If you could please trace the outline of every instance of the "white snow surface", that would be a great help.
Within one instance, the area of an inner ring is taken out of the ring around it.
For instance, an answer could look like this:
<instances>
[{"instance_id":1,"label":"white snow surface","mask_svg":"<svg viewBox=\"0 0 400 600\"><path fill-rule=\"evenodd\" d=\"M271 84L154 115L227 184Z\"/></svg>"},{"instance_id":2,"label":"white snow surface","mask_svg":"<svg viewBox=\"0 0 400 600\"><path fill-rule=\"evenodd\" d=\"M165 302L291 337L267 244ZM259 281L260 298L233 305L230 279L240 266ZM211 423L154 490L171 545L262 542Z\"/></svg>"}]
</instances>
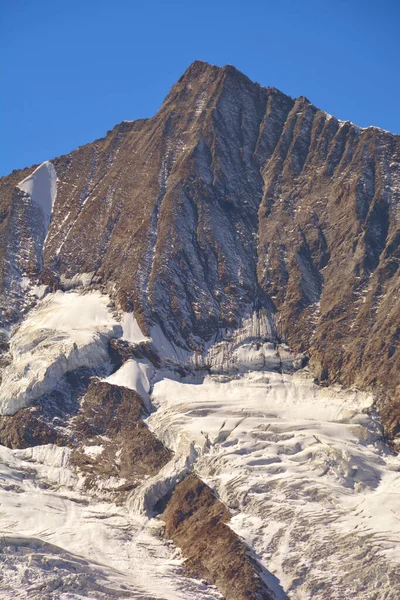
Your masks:
<instances>
[{"instance_id":1,"label":"white snow surface","mask_svg":"<svg viewBox=\"0 0 400 600\"><path fill-rule=\"evenodd\" d=\"M50 221L57 190L57 177L55 169L52 163L48 161L46 161L39 166L33 173L18 184L19 188L30 196L41 208L43 212L46 228L48 228Z\"/></svg>"},{"instance_id":2,"label":"white snow surface","mask_svg":"<svg viewBox=\"0 0 400 600\"><path fill-rule=\"evenodd\" d=\"M83 447L83 450L85 454L91 457L96 457L101 455L104 450L104 446L102 445L90 445L92 446L87 446Z\"/></svg>"},{"instance_id":3,"label":"white snow surface","mask_svg":"<svg viewBox=\"0 0 400 600\"><path fill-rule=\"evenodd\" d=\"M234 513L231 525L255 550L265 567L275 575L292 600L316 599L337 600L345 598L398 600L400 593L400 459L389 451L381 440L379 426L370 410L372 397L354 390L346 391L339 388L325 388L315 385L306 370L290 374L252 371L234 375L210 375L203 379L173 379L164 373L154 386L152 398L157 409L148 420L149 426L168 447L174 450L176 463L192 456L192 467L218 494ZM161 484L160 474L136 492L132 506L149 508L151 497L156 501ZM166 472L165 483L171 479L171 474Z\"/></svg>"},{"instance_id":4,"label":"white snow surface","mask_svg":"<svg viewBox=\"0 0 400 600\"><path fill-rule=\"evenodd\" d=\"M168 339L159 325L153 325L150 330L151 340L159 355L162 359L169 360L181 364L188 364L193 356L193 353L189 351L179 347Z\"/></svg>"},{"instance_id":5,"label":"white snow surface","mask_svg":"<svg viewBox=\"0 0 400 600\"><path fill-rule=\"evenodd\" d=\"M133 344L150 341L150 338L146 337L142 332L138 323L133 313L123 313L122 324L123 331L122 338L123 339Z\"/></svg>"},{"instance_id":6,"label":"white snow surface","mask_svg":"<svg viewBox=\"0 0 400 600\"><path fill-rule=\"evenodd\" d=\"M129 388L139 393L144 401L149 411L151 407L149 399L150 383L152 377L154 373L154 368L148 360L129 359L114 373L103 380L109 383L115 385Z\"/></svg>"},{"instance_id":7,"label":"white snow surface","mask_svg":"<svg viewBox=\"0 0 400 600\"><path fill-rule=\"evenodd\" d=\"M0 414L11 415L21 408L28 406L42 395L53 390L62 376L66 373L83 366L92 367L104 364L109 361L108 340L121 334L121 327L108 308L108 298L95 291L85 294L57 291L56 293L47 295L27 316L11 336L10 341L11 364L3 370L0 388Z\"/></svg>"},{"instance_id":8,"label":"white snow surface","mask_svg":"<svg viewBox=\"0 0 400 600\"><path fill-rule=\"evenodd\" d=\"M196 580L184 577L180 554L159 536L160 522L129 514L126 509L113 503L98 501L79 492L79 483L68 468L68 450L49 445L40 448L14 451L0 446L0 599L14 598L36 600L84 600L88 599L105 600L124 598L143 600L210 600L221 597L215 589ZM64 486L68 483L74 491Z\"/></svg>"}]
</instances>

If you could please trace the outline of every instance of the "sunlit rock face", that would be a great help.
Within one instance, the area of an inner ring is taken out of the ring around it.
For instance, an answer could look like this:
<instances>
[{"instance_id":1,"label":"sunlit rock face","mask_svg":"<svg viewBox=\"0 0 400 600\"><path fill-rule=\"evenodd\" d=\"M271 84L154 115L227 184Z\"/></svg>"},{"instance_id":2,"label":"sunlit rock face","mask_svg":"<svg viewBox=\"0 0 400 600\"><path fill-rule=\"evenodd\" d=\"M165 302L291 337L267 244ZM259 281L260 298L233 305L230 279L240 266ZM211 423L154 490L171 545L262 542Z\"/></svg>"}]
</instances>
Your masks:
<instances>
[{"instance_id":1,"label":"sunlit rock face","mask_svg":"<svg viewBox=\"0 0 400 600\"><path fill-rule=\"evenodd\" d=\"M127 597L193 600L221 598L212 583L233 600L253 590L251 598L320 599L399 598L400 533L396 513L400 495L398 456L392 451L400 444L399 349L400 326L399 279L400 138L387 132L342 122L314 107L305 97L293 99L273 88L261 87L230 66L219 68L197 61L183 74L153 118L119 124L103 138L66 155L0 179L0 420L1 504L7 507L0 520L7 590L27 589L33 598L59 589L68 594L79 588L85 597ZM213 529L214 515L221 535L212 548L203 536ZM242 578L232 578L240 557L247 558ZM231 551L225 563L217 560L225 539ZM167 546L164 537L174 540L187 560ZM150 574L131 565L150 565ZM46 567L51 563L60 571L58 577Z\"/></svg>"},{"instance_id":2,"label":"sunlit rock face","mask_svg":"<svg viewBox=\"0 0 400 600\"><path fill-rule=\"evenodd\" d=\"M150 119L121 123L103 138L41 166L38 170L16 172L1 180L1 283L3 324L18 319L18 311L30 304L25 287L37 280L54 287L83 273L91 273L93 285L112 285L115 297L126 311L134 310L145 336L156 323L168 339L186 350L202 351L219 330L240 327L241 321L262 308L274 316L276 336L297 352L307 352L318 379L376 388L385 407L391 404L396 392L399 357L399 279L397 273L399 257L400 137L372 127L365 129L338 120L313 106L306 98L292 99L273 88L263 88L230 66L219 68L195 61L171 90L157 114ZM388 407L388 422L395 418Z\"/></svg>"}]
</instances>

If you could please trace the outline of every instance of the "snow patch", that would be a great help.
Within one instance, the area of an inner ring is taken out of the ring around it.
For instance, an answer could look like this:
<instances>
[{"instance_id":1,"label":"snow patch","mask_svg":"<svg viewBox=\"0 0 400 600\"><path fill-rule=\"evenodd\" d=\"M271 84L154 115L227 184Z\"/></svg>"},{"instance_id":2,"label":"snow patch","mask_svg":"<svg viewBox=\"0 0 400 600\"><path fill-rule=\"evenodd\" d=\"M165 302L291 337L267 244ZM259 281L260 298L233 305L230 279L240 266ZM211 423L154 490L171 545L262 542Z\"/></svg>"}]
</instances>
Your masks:
<instances>
[{"instance_id":1,"label":"snow patch","mask_svg":"<svg viewBox=\"0 0 400 600\"><path fill-rule=\"evenodd\" d=\"M123 364L117 371L103 380L109 383L118 386L126 387L137 392L141 396L145 403L148 410L150 410L150 403L149 399L150 383L152 377L154 373L154 366L147 360L140 360L130 359Z\"/></svg>"},{"instance_id":2,"label":"snow patch","mask_svg":"<svg viewBox=\"0 0 400 600\"><path fill-rule=\"evenodd\" d=\"M170 342L159 325L155 325L151 327L150 333L152 342L158 352L160 357L166 360L169 360L181 364L189 364L193 353L178 346L172 342Z\"/></svg>"},{"instance_id":3,"label":"snow patch","mask_svg":"<svg viewBox=\"0 0 400 600\"><path fill-rule=\"evenodd\" d=\"M29 195L32 199L41 209L43 213L47 231L50 222L57 189L57 177L55 169L52 163L48 161L46 161L39 166L34 172L18 184L19 189Z\"/></svg>"},{"instance_id":4,"label":"snow patch","mask_svg":"<svg viewBox=\"0 0 400 600\"><path fill-rule=\"evenodd\" d=\"M42 299L45 295L48 289L48 286L44 285L33 285L28 292L29 295L37 297L38 299Z\"/></svg>"},{"instance_id":5,"label":"snow patch","mask_svg":"<svg viewBox=\"0 0 400 600\"><path fill-rule=\"evenodd\" d=\"M123 330L122 339L134 344L144 342L150 341L150 338L146 337L142 332L138 323L133 313L127 313L123 312L123 321L122 328Z\"/></svg>"},{"instance_id":6,"label":"snow patch","mask_svg":"<svg viewBox=\"0 0 400 600\"><path fill-rule=\"evenodd\" d=\"M84 446L83 449L84 453L88 456L94 458L99 457L97 456L101 455L104 450L104 446L102 445L94 445L90 446Z\"/></svg>"}]
</instances>

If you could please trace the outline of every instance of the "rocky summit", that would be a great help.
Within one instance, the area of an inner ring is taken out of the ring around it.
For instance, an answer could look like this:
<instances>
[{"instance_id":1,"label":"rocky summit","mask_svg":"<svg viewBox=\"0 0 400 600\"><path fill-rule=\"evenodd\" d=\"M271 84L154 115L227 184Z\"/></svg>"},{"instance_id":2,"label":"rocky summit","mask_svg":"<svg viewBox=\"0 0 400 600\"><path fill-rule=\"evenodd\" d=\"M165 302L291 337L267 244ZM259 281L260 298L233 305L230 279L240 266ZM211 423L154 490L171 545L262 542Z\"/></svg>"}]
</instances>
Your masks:
<instances>
[{"instance_id":1,"label":"rocky summit","mask_svg":"<svg viewBox=\"0 0 400 600\"><path fill-rule=\"evenodd\" d=\"M303 97L293 99L276 89L252 82L232 66L218 67L196 60L173 87L154 118L122 122L102 138L65 155L0 178L0 441L5 515L0 522L4 590L26 589L29 598L65 598L53 590L62 589L72 598L154 598L196 600L216 598L241 599L397 599L400 594L398 503L400 499L400 375L400 137L374 127L362 128L329 115ZM28 500L20 506L20 526L14 516L18 497L28 493L37 504L48 498L49 535L33 525ZM75 514L81 534L57 522L57 513ZM113 548L121 550L120 562L106 553ZM91 506L99 540L89 525ZM108 529L101 520L113 519ZM45 569L51 563L57 576Z\"/></svg>"}]
</instances>

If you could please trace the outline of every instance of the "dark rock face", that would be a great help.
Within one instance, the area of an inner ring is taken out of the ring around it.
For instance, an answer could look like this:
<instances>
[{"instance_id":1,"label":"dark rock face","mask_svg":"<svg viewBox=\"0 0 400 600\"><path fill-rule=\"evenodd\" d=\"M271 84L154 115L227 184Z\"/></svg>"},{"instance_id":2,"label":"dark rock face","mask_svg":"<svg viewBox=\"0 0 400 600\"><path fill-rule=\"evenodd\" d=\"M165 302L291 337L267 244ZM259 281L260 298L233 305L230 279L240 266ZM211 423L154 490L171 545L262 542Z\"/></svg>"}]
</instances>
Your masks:
<instances>
[{"instance_id":1,"label":"dark rock face","mask_svg":"<svg viewBox=\"0 0 400 600\"><path fill-rule=\"evenodd\" d=\"M60 382L59 386L51 393L41 397L34 406L22 409L12 416L0 416L0 444L12 448L25 448L48 444L55 444L60 446L72 444L71 433L71 421L76 415L80 408L80 404L90 383L91 378L94 374L93 370L86 368L81 368L67 374Z\"/></svg>"},{"instance_id":2,"label":"dark rock face","mask_svg":"<svg viewBox=\"0 0 400 600\"><path fill-rule=\"evenodd\" d=\"M17 275L37 277L40 271L41 263L38 253L38 237L42 237L41 242L43 242L42 232L37 230L36 216L28 197L15 186L32 172L32 168L14 172L10 175L0 179L0 325L15 322L20 318L19 310L23 300L24 291L18 283Z\"/></svg>"},{"instance_id":3,"label":"dark rock face","mask_svg":"<svg viewBox=\"0 0 400 600\"><path fill-rule=\"evenodd\" d=\"M42 258L37 253L40 226L32 227L31 208L15 186L32 171L15 172L0 181L0 277L2 322L15 321L26 300L16 280L25 275L54 287L80 273L93 273L93 284L112 288L120 308L134 312L144 333L158 323L169 339L185 348L200 349L219 327L237 327L242 317L262 307L275 312L278 337L287 341L294 351L307 352L318 380L375 389L388 417L387 432L396 430L399 387L400 285L399 270L400 137L375 128L361 129L348 122L343 123L321 111L303 97L294 100L272 88L261 88L231 66L220 68L196 61L174 86L154 118L119 124L106 137L52 161L58 176L56 200Z\"/></svg>"},{"instance_id":4,"label":"dark rock face","mask_svg":"<svg viewBox=\"0 0 400 600\"><path fill-rule=\"evenodd\" d=\"M86 477L86 486L95 487L98 480L103 482L112 476L126 481L117 491L128 491L146 476L153 476L172 458L172 454L152 433L142 419L145 414L144 406L139 395L130 389L109 384L93 379L84 398L81 409L72 423L73 437L75 445L79 444L72 456L72 462ZM85 451L85 447L103 446L102 452L97 456L92 456Z\"/></svg>"},{"instance_id":5,"label":"dark rock face","mask_svg":"<svg viewBox=\"0 0 400 600\"><path fill-rule=\"evenodd\" d=\"M119 338L110 340L110 356L114 364L119 365L132 358L139 359L148 359L157 369L161 364L160 359L152 344L148 342L137 343L133 345L126 341Z\"/></svg>"},{"instance_id":6,"label":"dark rock face","mask_svg":"<svg viewBox=\"0 0 400 600\"><path fill-rule=\"evenodd\" d=\"M163 515L166 524L165 533L181 549L186 560L185 565L191 574L203 577L217 586L227 600L272 600L273 596L260 576L260 570L245 544L226 524L230 519L230 512L224 504L216 498L211 489L193 473L177 486Z\"/></svg>"},{"instance_id":7,"label":"dark rock face","mask_svg":"<svg viewBox=\"0 0 400 600\"><path fill-rule=\"evenodd\" d=\"M20 448L26 448L46 444L54 444L59 441L59 437L54 429L44 420L40 405L35 407L19 411L15 417L0 417L0 443L5 446L15 449Z\"/></svg>"}]
</instances>

